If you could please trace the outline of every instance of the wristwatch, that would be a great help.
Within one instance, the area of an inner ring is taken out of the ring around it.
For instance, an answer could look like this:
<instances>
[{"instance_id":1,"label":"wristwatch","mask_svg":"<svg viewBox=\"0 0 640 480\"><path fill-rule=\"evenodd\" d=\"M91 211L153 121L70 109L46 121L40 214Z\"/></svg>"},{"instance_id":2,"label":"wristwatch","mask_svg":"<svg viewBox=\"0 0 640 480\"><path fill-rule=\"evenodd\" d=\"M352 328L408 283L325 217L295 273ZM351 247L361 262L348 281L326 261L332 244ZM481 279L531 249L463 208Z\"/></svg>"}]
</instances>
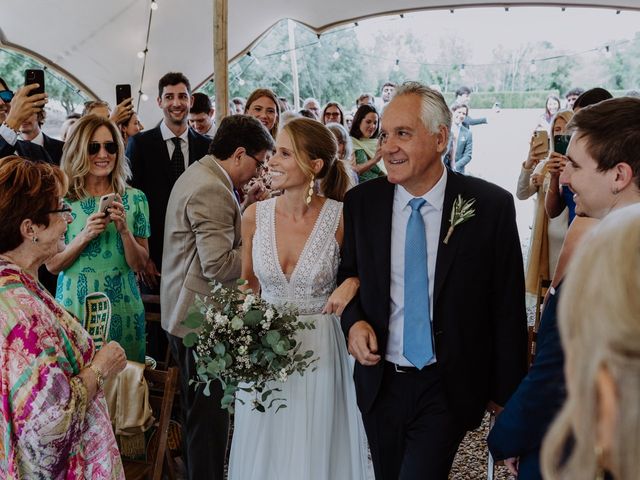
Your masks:
<instances>
[{"instance_id":1,"label":"wristwatch","mask_svg":"<svg viewBox=\"0 0 640 480\"><path fill-rule=\"evenodd\" d=\"M98 389L102 389L104 384L104 379L103 374L99 368L94 365L89 365L89 369L95 374Z\"/></svg>"}]
</instances>

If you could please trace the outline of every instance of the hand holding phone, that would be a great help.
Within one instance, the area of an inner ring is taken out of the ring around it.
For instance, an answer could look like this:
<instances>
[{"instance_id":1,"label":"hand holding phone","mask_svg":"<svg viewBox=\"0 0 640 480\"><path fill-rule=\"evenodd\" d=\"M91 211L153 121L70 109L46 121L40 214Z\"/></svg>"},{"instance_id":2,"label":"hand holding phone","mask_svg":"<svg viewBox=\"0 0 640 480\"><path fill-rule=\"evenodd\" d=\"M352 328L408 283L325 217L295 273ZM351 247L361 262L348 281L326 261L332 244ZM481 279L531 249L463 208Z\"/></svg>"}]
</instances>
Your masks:
<instances>
[{"instance_id":1,"label":"hand holding phone","mask_svg":"<svg viewBox=\"0 0 640 480\"><path fill-rule=\"evenodd\" d=\"M41 94L45 94L45 85L44 70L36 69L26 69L25 72L25 86L35 84L39 85L30 91L29 95Z\"/></svg>"},{"instance_id":2,"label":"hand holding phone","mask_svg":"<svg viewBox=\"0 0 640 480\"><path fill-rule=\"evenodd\" d=\"M533 134L531 142L533 148L537 153L544 154L548 153L549 149L549 138L547 132L543 130L536 130Z\"/></svg>"},{"instance_id":3,"label":"hand holding phone","mask_svg":"<svg viewBox=\"0 0 640 480\"><path fill-rule=\"evenodd\" d=\"M116 105L120 104L127 99L132 98L131 89L131 84L117 84L116 87Z\"/></svg>"},{"instance_id":4,"label":"hand holding phone","mask_svg":"<svg viewBox=\"0 0 640 480\"><path fill-rule=\"evenodd\" d=\"M105 218L107 219L107 223L111 221L108 210L116 199L116 193L107 194L102 196L99 203L98 212L104 214Z\"/></svg>"}]
</instances>

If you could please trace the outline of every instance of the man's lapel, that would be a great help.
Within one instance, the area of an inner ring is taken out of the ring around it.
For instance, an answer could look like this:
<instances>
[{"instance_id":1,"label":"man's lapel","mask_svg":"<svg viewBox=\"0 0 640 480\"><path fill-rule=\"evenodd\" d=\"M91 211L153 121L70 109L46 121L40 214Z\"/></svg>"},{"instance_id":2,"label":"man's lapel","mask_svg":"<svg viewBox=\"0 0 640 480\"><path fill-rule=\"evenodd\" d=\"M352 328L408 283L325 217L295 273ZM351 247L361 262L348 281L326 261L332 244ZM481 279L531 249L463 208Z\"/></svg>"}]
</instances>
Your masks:
<instances>
[{"instance_id":1,"label":"man's lapel","mask_svg":"<svg viewBox=\"0 0 640 480\"><path fill-rule=\"evenodd\" d=\"M387 297L385 305L389 305L390 291L390 271L391 239L392 219L395 185L386 181L382 183L380 195L376 196L374 204L364 208L369 208L370 212L374 212L369 225L373 230L371 237L378 240L374 245L373 255L380 260L375 264L379 270L377 277L380 283L380 290Z\"/></svg>"},{"instance_id":2,"label":"man's lapel","mask_svg":"<svg viewBox=\"0 0 640 480\"><path fill-rule=\"evenodd\" d=\"M434 296L433 303L435 305L442 288L448 272L451 266L459 244L460 235L452 234L447 244L443 244L450 225L449 221L454 201L459 194L464 194L460 175L449 170L447 173L447 183L445 193L440 231L437 257L436 262L435 275Z\"/></svg>"},{"instance_id":3,"label":"man's lapel","mask_svg":"<svg viewBox=\"0 0 640 480\"><path fill-rule=\"evenodd\" d=\"M151 131L154 135L153 144L158 145L158 152L163 158L159 165L163 165L168 171L168 167L170 160L167 142L163 139L160 125Z\"/></svg>"}]
</instances>

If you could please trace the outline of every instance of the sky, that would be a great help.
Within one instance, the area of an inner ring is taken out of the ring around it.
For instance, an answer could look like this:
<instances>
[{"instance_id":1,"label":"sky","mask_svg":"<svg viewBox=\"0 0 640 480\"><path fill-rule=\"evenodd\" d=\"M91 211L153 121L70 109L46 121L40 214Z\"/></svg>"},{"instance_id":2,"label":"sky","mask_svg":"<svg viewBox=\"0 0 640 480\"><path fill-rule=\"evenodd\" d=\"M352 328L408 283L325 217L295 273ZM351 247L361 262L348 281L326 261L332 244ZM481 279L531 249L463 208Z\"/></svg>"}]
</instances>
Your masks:
<instances>
[{"instance_id":1,"label":"sky","mask_svg":"<svg viewBox=\"0 0 640 480\"><path fill-rule=\"evenodd\" d=\"M636 32L640 31L640 12L623 11L618 15L614 9L592 9L569 7L563 12L560 7L511 7L507 13L504 8L490 7L492 8L468 8L456 9L452 15L449 10L418 12L406 14L403 19L398 16L377 18L360 22L355 31L362 45L373 47L373 39L378 32L406 30L420 36L436 39L442 37L459 36L473 49L472 64L490 63L493 49L500 44L510 48L523 44L545 40L551 42L555 48L576 52L602 47L615 40L632 39Z\"/></svg>"}]
</instances>

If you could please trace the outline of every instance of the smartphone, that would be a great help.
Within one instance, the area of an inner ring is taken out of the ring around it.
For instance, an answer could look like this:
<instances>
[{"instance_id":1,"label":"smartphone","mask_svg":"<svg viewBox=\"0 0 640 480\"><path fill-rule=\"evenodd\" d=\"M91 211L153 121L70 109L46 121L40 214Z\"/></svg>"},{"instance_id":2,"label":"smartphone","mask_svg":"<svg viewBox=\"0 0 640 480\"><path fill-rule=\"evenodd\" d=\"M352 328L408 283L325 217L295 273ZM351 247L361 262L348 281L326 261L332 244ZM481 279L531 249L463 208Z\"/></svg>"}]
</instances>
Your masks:
<instances>
[{"instance_id":1,"label":"smartphone","mask_svg":"<svg viewBox=\"0 0 640 480\"><path fill-rule=\"evenodd\" d=\"M566 155L567 148L571 137L571 135L555 135L553 138L553 151L562 155Z\"/></svg>"},{"instance_id":2,"label":"smartphone","mask_svg":"<svg viewBox=\"0 0 640 480\"><path fill-rule=\"evenodd\" d=\"M116 105L118 105L127 99L132 97L131 90L131 84L117 84L116 87Z\"/></svg>"},{"instance_id":3,"label":"smartphone","mask_svg":"<svg viewBox=\"0 0 640 480\"><path fill-rule=\"evenodd\" d=\"M26 69L25 72L25 85L38 84L39 86L38 88L31 91L29 95L40 94L45 93L45 87L44 70L36 69Z\"/></svg>"},{"instance_id":4,"label":"smartphone","mask_svg":"<svg viewBox=\"0 0 640 480\"><path fill-rule=\"evenodd\" d=\"M548 133L544 130L536 130L533 134L532 142L535 149L538 145L542 145L545 147L543 151L548 153L549 149L549 142Z\"/></svg>"},{"instance_id":5,"label":"smartphone","mask_svg":"<svg viewBox=\"0 0 640 480\"><path fill-rule=\"evenodd\" d=\"M105 214L108 217L109 214L108 209L116 199L116 193L112 193L102 196L100 200L98 211Z\"/></svg>"}]
</instances>

